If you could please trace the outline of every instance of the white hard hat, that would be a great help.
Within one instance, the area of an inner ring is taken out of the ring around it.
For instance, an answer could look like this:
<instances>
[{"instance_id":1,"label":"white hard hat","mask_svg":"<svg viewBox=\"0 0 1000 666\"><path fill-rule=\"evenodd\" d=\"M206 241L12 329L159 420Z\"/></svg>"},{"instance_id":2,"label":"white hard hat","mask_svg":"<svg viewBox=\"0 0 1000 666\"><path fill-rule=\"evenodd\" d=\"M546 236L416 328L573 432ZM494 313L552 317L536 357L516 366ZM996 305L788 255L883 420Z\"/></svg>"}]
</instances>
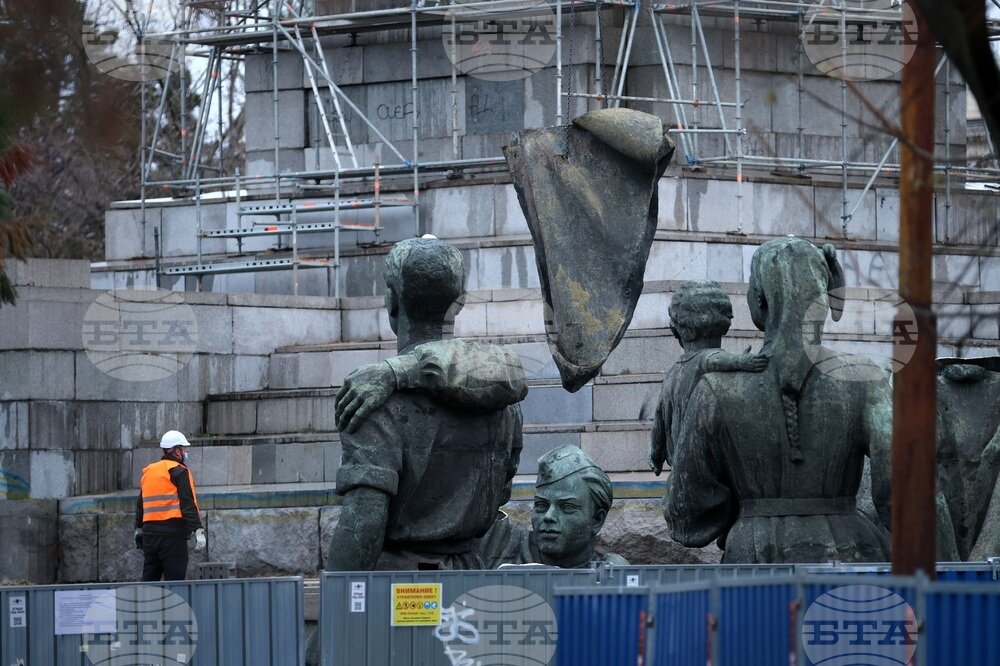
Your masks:
<instances>
[{"instance_id":1,"label":"white hard hat","mask_svg":"<svg viewBox=\"0 0 1000 666\"><path fill-rule=\"evenodd\" d=\"M161 437L160 444L160 448L165 449L170 449L179 446L189 447L191 445L181 432L174 430L169 430Z\"/></svg>"}]
</instances>

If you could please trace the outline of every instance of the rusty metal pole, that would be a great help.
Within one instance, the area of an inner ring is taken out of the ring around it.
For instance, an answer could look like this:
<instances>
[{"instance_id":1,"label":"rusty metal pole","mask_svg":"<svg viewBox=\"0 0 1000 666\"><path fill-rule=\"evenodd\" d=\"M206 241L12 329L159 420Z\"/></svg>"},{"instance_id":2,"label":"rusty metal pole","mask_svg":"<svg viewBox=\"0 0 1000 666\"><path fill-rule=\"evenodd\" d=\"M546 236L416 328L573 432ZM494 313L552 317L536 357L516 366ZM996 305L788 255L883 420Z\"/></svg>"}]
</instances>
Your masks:
<instances>
[{"instance_id":1,"label":"rusty metal pole","mask_svg":"<svg viewBox=\"0 0 1000 666\"><path fill-rule=\"evenodd\" d=\"M911 59L905 64L902 74L902 126L900 188L900 297L911 307L916 319L916 336L912 335L914 322L897 316L893 334L894 357L898 362L909 357L909 361L895 374L893 394L893 432L891 521L893 574L909 575L921 570L933 578L936 567L936 516L935 499L936 477L936 321L932 311L933 193L934 109L936 47L930 29L913 0L907 0L917 19L917 45Z\"/></svg>"}]
</instances>

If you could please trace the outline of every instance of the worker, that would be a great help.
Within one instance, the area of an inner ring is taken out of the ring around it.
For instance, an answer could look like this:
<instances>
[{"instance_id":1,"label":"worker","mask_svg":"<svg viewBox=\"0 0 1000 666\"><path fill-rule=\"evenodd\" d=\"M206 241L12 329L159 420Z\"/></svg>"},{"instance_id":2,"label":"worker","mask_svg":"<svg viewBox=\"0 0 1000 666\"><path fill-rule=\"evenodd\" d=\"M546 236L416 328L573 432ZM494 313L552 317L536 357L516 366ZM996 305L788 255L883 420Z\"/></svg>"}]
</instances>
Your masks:
<instances>
[{"instance_id":1,"label":"worker","mask_svg":"<svg viewBox=\"0 0 1000 666\"><path fill-rule=\"evenodd\" d=\"M135 544L144 554L142 581L185 580L188 561L188 540L193 534L196 540L195 551L203 551L206 545L205 533L202 526L193 476L186 465L190 443L180 431L169 430L160 439L162 459L143 468L140 486L140 494L136 505Z\"/></svg>"}]
</instances>

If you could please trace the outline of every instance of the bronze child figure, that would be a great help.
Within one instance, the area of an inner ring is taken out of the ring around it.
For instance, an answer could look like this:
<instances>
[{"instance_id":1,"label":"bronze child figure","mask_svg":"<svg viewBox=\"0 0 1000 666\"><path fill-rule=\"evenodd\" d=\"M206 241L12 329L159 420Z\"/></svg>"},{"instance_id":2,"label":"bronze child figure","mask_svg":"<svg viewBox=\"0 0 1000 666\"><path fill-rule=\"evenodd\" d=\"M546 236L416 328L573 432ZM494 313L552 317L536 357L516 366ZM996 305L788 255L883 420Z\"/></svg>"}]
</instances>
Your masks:
<instances>
[{"instance_id":1,"label":"bronze child figure","mask_svg":"<svg viewBox=\"0 0 1000 666\"><path fill-rule=\"evenodd\" d=\"M693 281L683 283L674 296L669 307L670 329L684 350L683 355L670 369L664 378L654 418L648 459L650 467L657 476L661 473L664 463L670 464L678 440L684 411L694 387L702 376L710 372L763 371L767 366L767 359L763 355L735 354L721 350L721 338L728 332L733 315L729 297L715 281Z\"/></svg>"}]
</instances>

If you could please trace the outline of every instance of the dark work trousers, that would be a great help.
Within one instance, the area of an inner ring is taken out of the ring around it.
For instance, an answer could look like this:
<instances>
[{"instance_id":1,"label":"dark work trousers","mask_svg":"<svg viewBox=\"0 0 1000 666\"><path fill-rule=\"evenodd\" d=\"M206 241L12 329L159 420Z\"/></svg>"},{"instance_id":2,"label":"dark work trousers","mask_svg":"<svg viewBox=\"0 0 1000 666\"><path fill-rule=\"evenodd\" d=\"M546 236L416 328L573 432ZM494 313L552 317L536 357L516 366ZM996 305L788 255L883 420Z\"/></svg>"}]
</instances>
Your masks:
<instances>
[{"instance_id":1,"label":"dark work trousers","mask_svg":"<svg viewBox=\"0 0 1000 666\"><path fill-rule=\"evenodd\" d=\"M180 536L152 534L144 534L142 540L144 559L142 581L158 581L162 580L185 580L188 561L188 553L187 538Z\"/></svg>"}]
</instances>

